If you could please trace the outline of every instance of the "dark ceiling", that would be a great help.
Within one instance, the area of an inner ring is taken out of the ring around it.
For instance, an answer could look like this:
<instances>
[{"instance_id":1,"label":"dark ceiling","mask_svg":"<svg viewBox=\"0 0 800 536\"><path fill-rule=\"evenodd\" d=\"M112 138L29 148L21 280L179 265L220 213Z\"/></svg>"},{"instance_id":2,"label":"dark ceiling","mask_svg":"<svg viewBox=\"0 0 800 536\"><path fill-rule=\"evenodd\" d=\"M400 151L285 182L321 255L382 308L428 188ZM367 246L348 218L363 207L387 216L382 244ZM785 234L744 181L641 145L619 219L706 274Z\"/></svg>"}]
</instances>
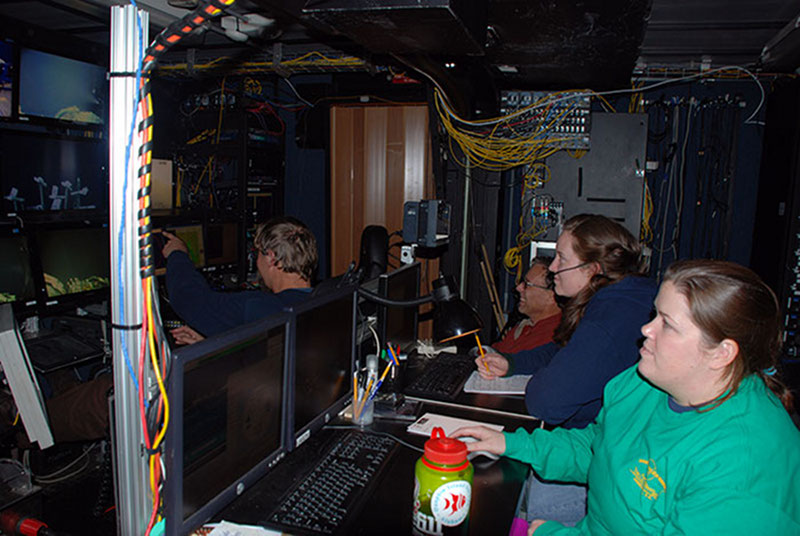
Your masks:
<instances>
[{"instance_id":1,"label":"dark ceiling","mask_svg":"<svg viewBox=\"0 0 800 536\"><path fill-rule=\"evenodd\" d=\"M241 57L293 57L310 50L352 54L365 59L368 65L393 65L412 67L446 90L467 94L466 102L491 96L504 89L556 89L589 88L597 90L629 86L631 75L665 67L693 70L731 65L793 73L800 64L800 32L797 28L800 5L792 0L441 0L237 0L230 10L240 18L254 12L269 18L269 25L243 43L229 40L218 23L186 43L210 57L236 50ZM0 3L0 32L8 37L29 41L53 34L83 45L83 52L94 51L97 57L108 57L109 5L127 2L108 0L8 0ZM151 37L166 25L190 12L174 6L187 0L141 0L136 4L150 12ZM173 53L185 55L185 49Z\"/></svg>"}]
</instances>

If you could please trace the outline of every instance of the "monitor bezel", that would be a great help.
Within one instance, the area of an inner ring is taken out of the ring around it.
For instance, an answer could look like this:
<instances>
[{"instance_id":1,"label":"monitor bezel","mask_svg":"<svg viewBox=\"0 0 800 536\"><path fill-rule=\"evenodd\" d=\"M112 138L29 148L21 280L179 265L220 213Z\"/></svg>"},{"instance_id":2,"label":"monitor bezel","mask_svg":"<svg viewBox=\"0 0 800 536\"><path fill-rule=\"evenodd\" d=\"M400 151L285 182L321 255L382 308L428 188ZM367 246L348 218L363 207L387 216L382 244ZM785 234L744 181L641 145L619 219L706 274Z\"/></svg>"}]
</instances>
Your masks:
<instances>
[{"instance_id":1,"label":"monitor bezel","mask_svg":"<svg viewBox=\"0 0 800 536\"><path fill-rule=\"evenodd\" d=\"M356 285L348 285L341 288L333 289L321 295L312 297L286 309L292 314L291 331L291 351L290 364L291 374L289 383L290 393L290 412L287 427L290 440L286 448L291 451L298 447L339 414L350 402L353 395L352 382L346 381L347 389L344 394L299 430L295 431L295 410L296 356L297 316L318 307L343 298L349 295L352 301L351 308L351 319L352 323L350 338L350 373L355 369L355 342L358 302Z\"/></svg>"},{"instance_id":2,"label":"monitor bezel","mask_svg":"<svg viewBox=\"0 0 800 536\"><path fill-rule=\"evenodd\" d=\"M290 334L294 319L287 313L277 313L267 318L228 331L175 351L172 355L172 368L168 388L168 394L171 405L171 422L166 434L164 459L168 475L165 486L166 534L170 536L185 536L200 527L245 491L251 487L285 456L288 431L287 423L289 412L289 378ZM186 365L239 342L259 335L279 326L284 327L281 427L281 436L277 449L268 455L201 507L184 519L183 513L183 377Z\"/></svg>"},{"instance_id":3,"label":"monitor bezel","mask_svg":"<svg viewBox=\"0 0 800 536\"><path fill-rule=\"evenodd\" d=\"M421 288L421 264L417 261L404 265L392 271L379 275L378 280L378 294L384 298L388 298L388 288L394 278L402 275L408 271L413 270L417 272L415 296L419 297ZM377 312L377 324L380 343L385 347L387 343L387 334L388 306L384 305L379 305ZM412 340L414 345L419 335L419 306L414 307L415 314L414 331ZM409 351L409 348L401 348L401 351L405 352Z\"/></svg>"}]
</instances>

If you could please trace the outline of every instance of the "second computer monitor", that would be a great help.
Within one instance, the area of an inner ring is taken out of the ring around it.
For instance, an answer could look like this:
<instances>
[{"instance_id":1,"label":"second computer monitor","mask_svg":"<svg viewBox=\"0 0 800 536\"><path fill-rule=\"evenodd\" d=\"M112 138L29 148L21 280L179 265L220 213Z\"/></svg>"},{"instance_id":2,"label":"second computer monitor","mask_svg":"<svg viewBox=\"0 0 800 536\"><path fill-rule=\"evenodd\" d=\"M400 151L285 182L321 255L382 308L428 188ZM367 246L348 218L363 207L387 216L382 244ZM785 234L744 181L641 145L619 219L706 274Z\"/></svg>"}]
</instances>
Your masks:
<instances>
[{"instance_id":1,"label":"second computer monitor","mask_svg":"<svg viewBox=\"0 0 800 536\"><path fill-rule=\"evenodd\" d=\"M294 446L298 445L331 419L348 403L352 394L352 382L354 347L355 305L355 287L346 287L309 299L291 308L294 317L293 392L293 414Z\"/></svg>"},{"instance_id":2,"label":"second computer monitor","mask_svg":"<svg viewBox=\"0 0 800 536\"><path fill-rule=\"evenodd\" d=\"M404 353L408 351L416 344L418 332L418 306L380 306L378 310L378 324L381 342L385 344L389 343L396 349L398 345ZM403 266L391 272L379 275L378 286L378 294L391 300L406 301L419 297L420 281L420 265L417 261Z\"/></svg>"}]
</instances>

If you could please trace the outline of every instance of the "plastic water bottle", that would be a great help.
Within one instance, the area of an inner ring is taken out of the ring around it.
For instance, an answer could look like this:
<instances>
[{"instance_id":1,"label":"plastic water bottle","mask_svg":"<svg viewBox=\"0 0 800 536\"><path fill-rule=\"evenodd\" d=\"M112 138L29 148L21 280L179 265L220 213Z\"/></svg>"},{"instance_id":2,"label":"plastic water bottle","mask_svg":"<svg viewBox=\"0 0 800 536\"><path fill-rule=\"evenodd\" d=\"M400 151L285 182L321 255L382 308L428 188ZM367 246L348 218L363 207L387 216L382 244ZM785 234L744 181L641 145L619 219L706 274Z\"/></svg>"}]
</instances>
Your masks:
<instances>
[{"instance_id":1,"label":"plastic water bottle","mask_svg":"<svg viewBox=\"0 0 800 536\"><path fill-rule=\"evenodd\" d=\"M474 468L467 458L467 449L465 444L457 439L446 437L442 428L437 427L432 430L431 438L425 443L423 456L415 463L415 499L413 513L413 534L427 536L466 533L471 499Z\"/></svg>"}]
</instances>

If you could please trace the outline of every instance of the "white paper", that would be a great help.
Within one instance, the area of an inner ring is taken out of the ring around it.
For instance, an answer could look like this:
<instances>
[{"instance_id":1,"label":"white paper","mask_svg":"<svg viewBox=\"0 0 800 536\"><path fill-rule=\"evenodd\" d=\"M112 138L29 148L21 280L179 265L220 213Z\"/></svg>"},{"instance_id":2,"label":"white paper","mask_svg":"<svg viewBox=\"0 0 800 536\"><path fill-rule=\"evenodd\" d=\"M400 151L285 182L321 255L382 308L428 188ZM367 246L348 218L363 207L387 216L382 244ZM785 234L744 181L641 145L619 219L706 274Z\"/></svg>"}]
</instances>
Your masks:
<instances>
[{"instance_id":1,"label":"white paper","mask_svg":"<svg viewBox=\"0 0 800 536\"><path fill-rule=\"evenodd\" d=\"M441 427L446 435L450 436L456 429L467 426L475 426L482 425L497 431L503 431L504 426L495 424L451 417L433 413L424 413L418 420L407 427L407 432L414 434L430 437L434 427Z\"/></svg>"},{"instance_id":2,"label":"white paper","mask_svg":"<svg viewBox=\"0 0 800 536\"><path fill-rule=\"evenodd\" d=\"M532 375L516 375L488 380L481 378L477 371L473 371L464 386L463 391L466 393L483 393L503 395L521 395L525 393L525 389Z\"/></svg>"},{"instance_id":3,"label":"white paper","mask_svg":"<svg viewBox=\"0 0 800 536\"><path fill-rule=\"evenodd\" d=\"M240 525L226 521L221 521L209 534L209 536L280 536L284 533L272 530L261 527L245 525Z\"/></svg>"}]
</instances>

